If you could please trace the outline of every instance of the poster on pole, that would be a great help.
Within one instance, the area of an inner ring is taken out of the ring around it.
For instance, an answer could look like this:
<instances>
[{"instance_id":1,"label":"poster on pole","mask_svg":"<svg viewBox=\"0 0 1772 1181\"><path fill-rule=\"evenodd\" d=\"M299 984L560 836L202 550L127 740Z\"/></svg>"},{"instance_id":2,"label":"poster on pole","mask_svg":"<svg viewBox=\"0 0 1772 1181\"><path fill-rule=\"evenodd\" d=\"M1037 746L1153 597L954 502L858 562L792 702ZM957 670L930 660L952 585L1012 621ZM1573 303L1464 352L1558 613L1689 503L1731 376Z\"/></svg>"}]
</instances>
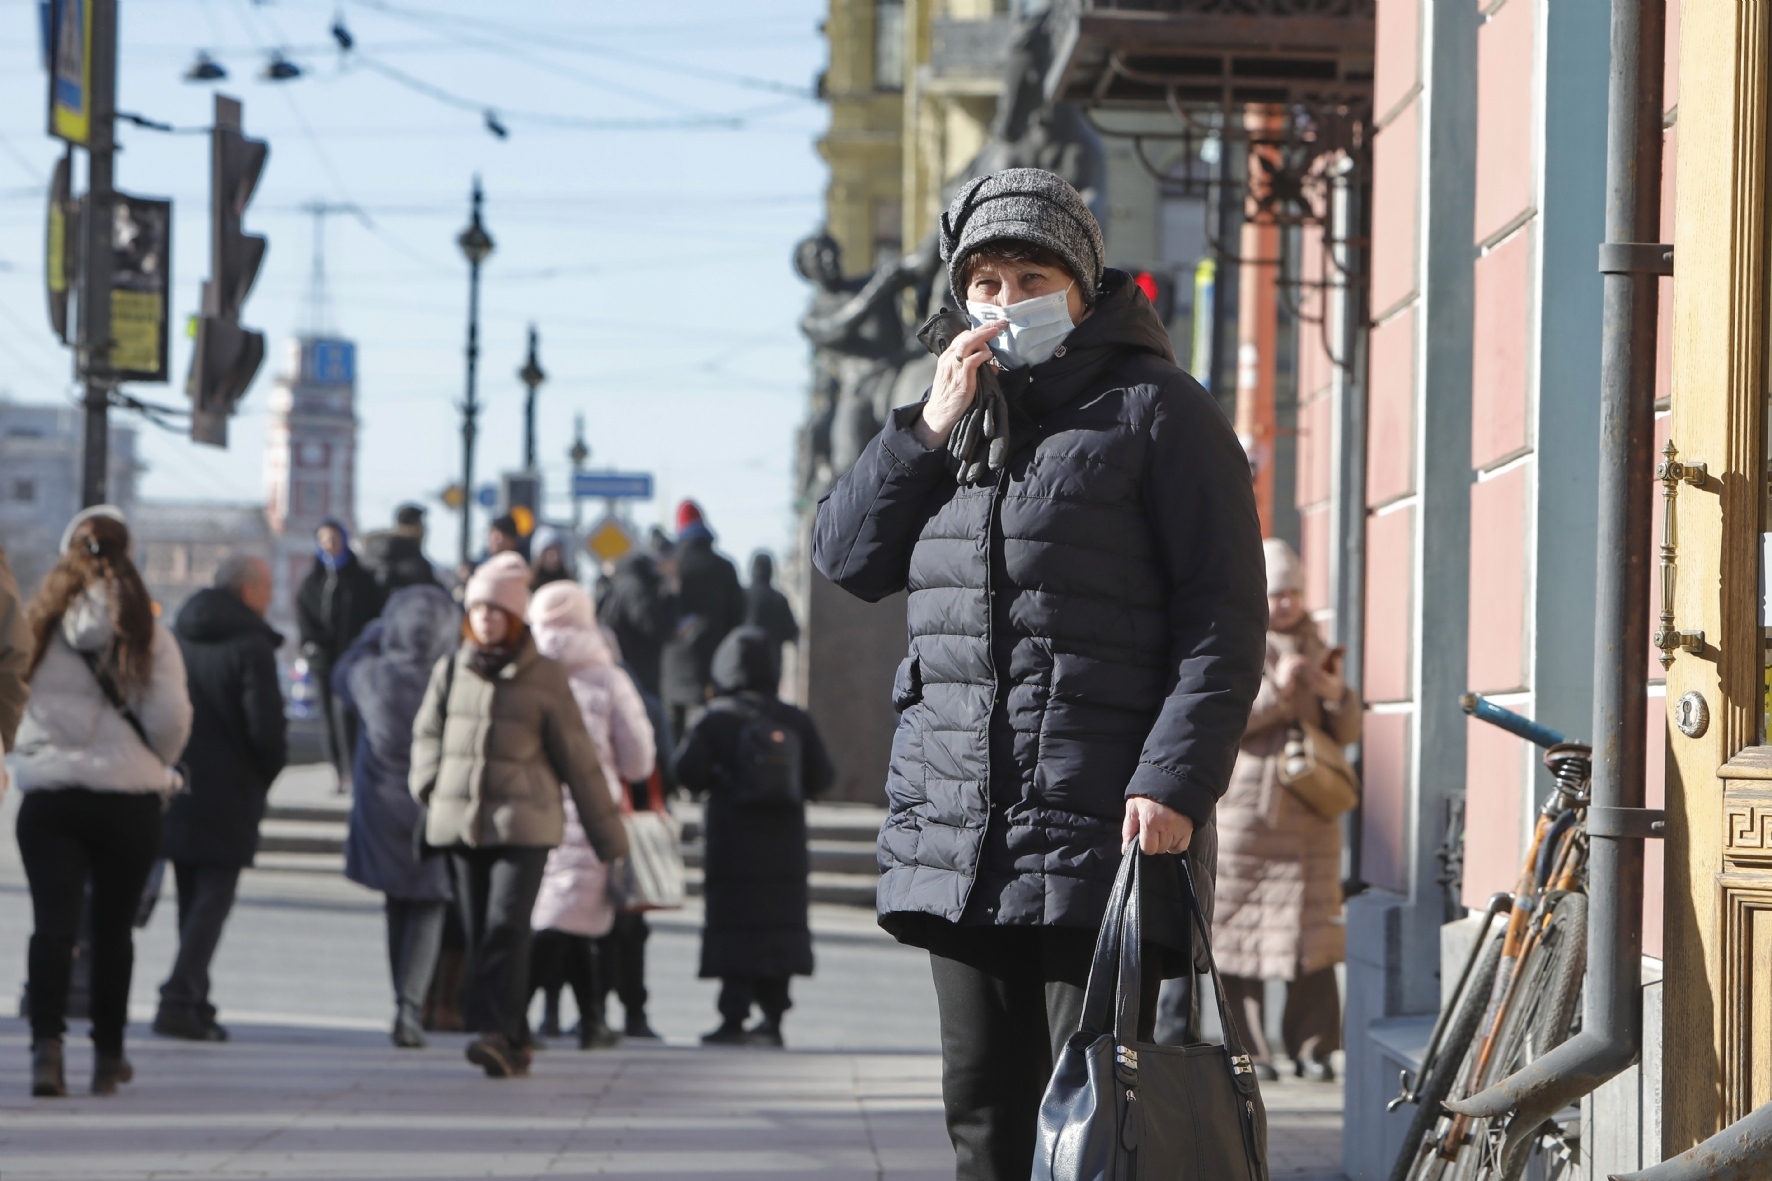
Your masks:
<instances>
[{"instance_id":1,"label":"poster on pole","mask_svg":"<svg viewBox=\"0 0 1772 1181\"><path fill-rule=\"evenodd\" d=\"M91 111L92 89L91 65L92 19L95 0L51 0L49 12L49 97L48 130L51 135L82 146L88 144L92 127Z\"/></svg>"},{"instance_id":2,"label":"poster on pole","mask_svg":"<svg viewBox=\"0 0 1772 1181\"><path fill-rule=\"evenodd\" d=\"M168 309L172 202L117 194L114 206L113 258L111 304L112 349L111 368L118 379L164 383L168 378Z\"/></svg>"}]
</instances>

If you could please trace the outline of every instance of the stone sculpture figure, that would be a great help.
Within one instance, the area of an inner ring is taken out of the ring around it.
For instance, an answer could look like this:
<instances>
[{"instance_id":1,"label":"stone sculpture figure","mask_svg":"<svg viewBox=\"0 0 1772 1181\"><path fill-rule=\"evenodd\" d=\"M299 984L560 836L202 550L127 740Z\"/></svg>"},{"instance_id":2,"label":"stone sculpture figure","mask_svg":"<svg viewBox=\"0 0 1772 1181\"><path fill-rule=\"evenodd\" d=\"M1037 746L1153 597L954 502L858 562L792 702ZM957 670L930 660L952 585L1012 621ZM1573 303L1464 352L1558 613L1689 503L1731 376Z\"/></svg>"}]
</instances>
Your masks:
<instances>
[{"instance_id":1,"label":"stone sculpture figure","mask_svg":"<svg viewBox=\"0 0 1772 1181\"><path fill-rule=\"evenodd\" d=\"M934 378L935 359L915 340L914 332L934 309L959 306L950 290L933 230L913 251L882 264L865 279L844 280L839 245L823 230L797 244L795 267L815 288L801 328L815 346L811 413L801 436L799 463L801 494L810 505L854 462L892 408L918 400ZM1019 22L1006 64L1002 93L987 142L942 194L944 206L956 187L975 177L1011 167L1040 167L1059 174L1080 191L1103 219L1105 162L1099 139L1075 103L1054 104L1046 100L1043 81L1052 62L1051 12ZM909 324L902 313L905 291L911 292Z\"/></svg>"}]
</instances>

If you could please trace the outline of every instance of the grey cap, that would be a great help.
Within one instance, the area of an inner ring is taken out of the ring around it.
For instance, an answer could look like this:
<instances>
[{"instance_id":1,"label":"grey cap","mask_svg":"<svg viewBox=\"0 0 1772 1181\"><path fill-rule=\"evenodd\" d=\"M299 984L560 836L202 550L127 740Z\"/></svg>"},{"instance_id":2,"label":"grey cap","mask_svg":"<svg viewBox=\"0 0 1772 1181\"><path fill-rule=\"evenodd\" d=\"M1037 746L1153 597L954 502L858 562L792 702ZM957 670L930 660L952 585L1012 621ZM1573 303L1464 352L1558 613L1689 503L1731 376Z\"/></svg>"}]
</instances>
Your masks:
<instances>
[{"instance_id":1,"label":"grey cap","mask_svg":"<svg viewBox=\"0 0 1772 1181\"><path fill-rule=\"evenodd\" d=\"M951 286L957 298L964 300L963 267L969 255L985 244L1005 239L1021 239L1050 250L1061 259L1083 287L1083 299L1092 305L1102 277L1104 246L1100 226L1077 190L1061 177L1044 169L1015 167L965 182L940 220L940 258L947 263Z\"/></svg>"}]
</instances>

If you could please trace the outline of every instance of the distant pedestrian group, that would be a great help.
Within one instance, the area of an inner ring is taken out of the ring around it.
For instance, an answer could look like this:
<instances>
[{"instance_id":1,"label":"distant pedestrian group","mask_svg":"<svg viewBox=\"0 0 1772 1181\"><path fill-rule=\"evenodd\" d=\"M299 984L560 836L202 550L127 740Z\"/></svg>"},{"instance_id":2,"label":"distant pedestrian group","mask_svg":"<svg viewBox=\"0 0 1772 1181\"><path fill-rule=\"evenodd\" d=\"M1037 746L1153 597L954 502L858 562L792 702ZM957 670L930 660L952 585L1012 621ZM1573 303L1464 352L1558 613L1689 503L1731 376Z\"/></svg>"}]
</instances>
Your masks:
<instances>
[{"instance_id":1,"label":"distant pedestrian group","mask_svg":"<svg viewBox=\"0 0 1772 1181\"><path fill-rule=\"evenodd\" d=\"M535 994L543 996L542 1034L559 1034L561 993L574 993L582 1049L656 1036L647 1013L644 914L625 893L631 817L664 809L676 789L705 799L705 925L700 975L721 979L720 1025L702 1040L711 1044L780 1045L790 976L812 972L804 806L835 778L811 718L778 698L782 646L799 633L766 554L755 558L747 591L696 505L683 503L674 540L657 531L648 547L608 569L594 597L577 581L569 534L545 526L525 539L509 517L493 522L486 555L452 596L423 555L423 511L404 505L392 530L354 545L344 522L328 520L316 532L315 562L293 596L301 653L318 679L327 758L352 796L344 875L383 895L396 1047L423 1048L428 1028L469 1030L468 1059L494 1078L525 1075L537 1040L528 1017ZM162 868L176 883L178 947L152 1027L161 1036L226 1042L209 975L245 869L254 863L269 790L290 757L277 654L284 638L267 622L274 596L273 572L261 557L231 555L165 627L134 564L124 514L104 505L69 523L60 561L25 608L0 555L0 791L10 779L23 793L17 832L35 911L28 980L34 1095L67 1094L63 1048L76 943L90 941L94 1093L109 1094L134 1076L124 1046L134 927L151 908ZM611 990L626 1010L618 1026L604 1016Z\"/></svg>"}]
</instances>

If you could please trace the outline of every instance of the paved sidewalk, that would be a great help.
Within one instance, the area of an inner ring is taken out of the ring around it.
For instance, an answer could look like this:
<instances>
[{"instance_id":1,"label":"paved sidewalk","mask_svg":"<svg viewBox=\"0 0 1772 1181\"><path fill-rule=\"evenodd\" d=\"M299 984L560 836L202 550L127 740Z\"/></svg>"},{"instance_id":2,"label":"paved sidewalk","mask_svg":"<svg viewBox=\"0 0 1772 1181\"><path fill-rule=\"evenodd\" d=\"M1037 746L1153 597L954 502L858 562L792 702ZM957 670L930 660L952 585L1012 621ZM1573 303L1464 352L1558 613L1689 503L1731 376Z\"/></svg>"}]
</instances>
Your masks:
<instances>
[{"instance_id":1,"label":"paved sidewalk","mask_svg":"<svg viewBox=\"0 0 1772 1181\"><path fill-rule=\"evenodd\" d=\"M68 1040L70 1100L28 1098L28 1032L17 1018L0 1019L0 1176L4 1181L162 1178L393 1179L644 1177L660 1180L766 1176L921 1181L952 1177L953 1160L942 1123L934 1000L926 957L885 937L864 911L815 906L816 977L796 982L786 1052L702 1050L694 1038L714 1023L714 982L695 979L699 911L658 916L648 953L653 1018L669 1044L590 1054L562 1047L544 1051L527 1081L489 1081L462 1060L463 1036L440 1036L427 1052L395 1051L385 1037L391 1009L379 897L325 875L250 871L215 965L216 998L235 1040L218 1046L154 1039L144 1028L174 946L172 890L138 940L130 1050L139 1078L114 1099L85 1097L91 1059L83 1021ZM1339 1177L1341 1089L1289 1080L1266 1087L1274 1181L1327 1181ZM0 1011L9 1011L22 977L31 910L11 833L16 793L0 809Z\"/></svg>"}]
</instances>

